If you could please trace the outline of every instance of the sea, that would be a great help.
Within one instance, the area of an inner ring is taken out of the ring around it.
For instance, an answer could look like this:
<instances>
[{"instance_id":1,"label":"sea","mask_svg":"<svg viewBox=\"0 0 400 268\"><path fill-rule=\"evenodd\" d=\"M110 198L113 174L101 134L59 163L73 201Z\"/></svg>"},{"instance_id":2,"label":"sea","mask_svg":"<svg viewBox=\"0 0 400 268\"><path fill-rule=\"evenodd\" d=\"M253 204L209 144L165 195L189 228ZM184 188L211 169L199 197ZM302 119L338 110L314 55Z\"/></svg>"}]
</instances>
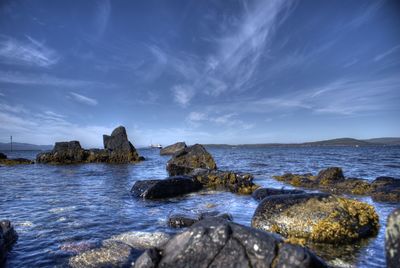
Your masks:
<instances>
[{"instance_id":1,"label":"sea","mask_svg":"<svg viewBox=\"0 0 400 268\"><path fill-rule=\"evenodd\" d=\"M167 217L173 213L196 213L215 210L232 214L234 222L249 226L258 202L251 197L221 191L205 190L176 198L155 201L138 199L131 196L130 191L134 183L139 180L160 179L167 177L165 166L171 156L159 156L159 149L137 149L147 160L136 164L101 164L47 165L41 164L0 167L0 219L10 219L20 237L9 253L6 267L67 267L69 258L85 250L98 247L104 239L129 231L160 231L173 234L179 230L167 227ZM213 156L219 169L253 173L254 182L264 187L290 189L294 187L273 180L272 176L288 172L297 173L316 173L322 169L333 166L341 167L346 177L354 177L372 180L379 176L389 176L400 178L400 146L364 147L257 147L233 146L211 147L206 148ZM387 217L399 204L374 202L370 197L347 196L369 203L375 207L380 217L380 228L377 236L349 245L320 247L313 250L335 267L385 267L384 235ZM16 152L6 152L9 158L20 157L34 159L38 151L20 151Z\"/></svg>"}]
</instances>

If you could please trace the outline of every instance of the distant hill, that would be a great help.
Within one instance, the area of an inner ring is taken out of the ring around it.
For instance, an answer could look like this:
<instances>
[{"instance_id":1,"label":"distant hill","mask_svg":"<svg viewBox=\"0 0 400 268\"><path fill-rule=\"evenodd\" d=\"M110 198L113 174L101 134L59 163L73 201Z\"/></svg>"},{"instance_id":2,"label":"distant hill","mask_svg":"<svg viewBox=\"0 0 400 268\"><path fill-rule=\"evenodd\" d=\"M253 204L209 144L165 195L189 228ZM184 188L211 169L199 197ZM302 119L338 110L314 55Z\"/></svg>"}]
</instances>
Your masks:
<instances>
[{"instance_id":1,"label":"distant hill","mask_svg":"<svg viewBox=\"0 0 400 268\"><path fill-rule=\"evenodd\" d=\"M300 143L274 143L252 144L241 144L237 145L221 144L208 144L205 146L212 147L218 147L222 148L235 146L252 147L277 147L275 146L284 147L298 147L317 146L315 147L322 146L387 146L400 145L400 138L392 137L388 138L377 138L362 140L351 138L342 138L319 141Z\"/></svg>"},{"instance_id":2,"label":"distant hill","mask_svg":"<svg viewBox=\"0 0 400 268\"><path fill-rule=\"evenodd\" d=\"M26 150L39 150L37 151L46 150L51 150L53 149L53 145L36 145L32 144L24 143L13 142L13 150L17 151ZM0 151L9 151L10 149L10 143L0 143Z\"/></svg>"}]
</instances>

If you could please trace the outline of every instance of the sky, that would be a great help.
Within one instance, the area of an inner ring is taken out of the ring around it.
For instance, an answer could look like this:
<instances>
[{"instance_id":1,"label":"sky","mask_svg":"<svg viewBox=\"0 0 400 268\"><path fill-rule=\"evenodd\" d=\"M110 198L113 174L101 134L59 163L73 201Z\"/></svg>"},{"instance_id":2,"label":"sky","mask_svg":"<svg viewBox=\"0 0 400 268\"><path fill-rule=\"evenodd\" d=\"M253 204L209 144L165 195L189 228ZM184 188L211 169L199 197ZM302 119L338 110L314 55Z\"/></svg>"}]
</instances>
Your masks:
<instances>
[{"instance_id":1,"label":"sky","mask_svg":"<svg viewBox=\"0 0 400 268\"><path fill-rule=\"evenodd\" d=\"M107 1L0 0L0 142L8 142L11 134L14 141L38 144L52 144L57 141L79 140L84 147L102 147L102 135L110 133L117 126L124 125L133 144L137 146L159 143L165 145L180 141L189 143L227 143L232 144L286 142L302 142L344 137L365 138L400 136L400 3L395 0L340 0L336 1L304 0L265 0L255 1L235 0Z\"/></svg>"}]
</instances>

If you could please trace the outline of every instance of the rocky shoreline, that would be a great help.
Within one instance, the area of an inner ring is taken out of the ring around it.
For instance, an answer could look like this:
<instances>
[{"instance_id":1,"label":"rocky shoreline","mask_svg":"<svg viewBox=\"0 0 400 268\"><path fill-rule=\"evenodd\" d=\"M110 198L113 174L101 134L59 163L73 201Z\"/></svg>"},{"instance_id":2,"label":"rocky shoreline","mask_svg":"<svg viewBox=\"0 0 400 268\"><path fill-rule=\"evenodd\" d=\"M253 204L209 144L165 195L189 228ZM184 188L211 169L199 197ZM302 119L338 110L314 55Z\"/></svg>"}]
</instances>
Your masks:
<instances>
[{"instance_id":1,"label":"rocky shoreline","mask_svg":"<svg viewBox=\"0 0 400 268\"><path fill-rule=\"evenodd\" d=\"M70 258L69 263L70 267L327 267L331 265L314 253L311 245L316 243L322 245L337 247L375 236L379 228L379 218L374 207L366 203L342 196L346 194L369 195L375 200L385 202L399 202L400 180L388 177L380 177L372 182L356 178L345 178L340 168L332 167L321 171L315 176L311 174L285 174L274 178L294 186L306 189L319 190L325 193L309 193L299 189L278 189L262 188L253 182L253 174L220 170L211 154L200 144L189 146L179 143L168 148L162 155L172 155L166 166L169 178L136 181L130 191L133 198L139 198L149 202L153 200L165 200L206 189L231 192L235 194L250 195L259 202L251 221L251 228L234 222L233 216L222 211L209 211L194 215L172 213L165 222L176 234L132 232L119 235L103 241L101 247L85 250ZM36 162L43 164L111 163L116 164L136 163L142 160L134 147L129 141L124 127L117 127L110 136L103 135L104 149L83 149L78 141L62 142L57 143L51 152L42 153L37 156ZM386 232L386 252L388 267L399 267L399 209L389 217ZM8 252L18 236L9 221L1 221L0 226L0 263L4 263ZM8 158L0 156L3 160Z\"/></svg>"}]
</instances>

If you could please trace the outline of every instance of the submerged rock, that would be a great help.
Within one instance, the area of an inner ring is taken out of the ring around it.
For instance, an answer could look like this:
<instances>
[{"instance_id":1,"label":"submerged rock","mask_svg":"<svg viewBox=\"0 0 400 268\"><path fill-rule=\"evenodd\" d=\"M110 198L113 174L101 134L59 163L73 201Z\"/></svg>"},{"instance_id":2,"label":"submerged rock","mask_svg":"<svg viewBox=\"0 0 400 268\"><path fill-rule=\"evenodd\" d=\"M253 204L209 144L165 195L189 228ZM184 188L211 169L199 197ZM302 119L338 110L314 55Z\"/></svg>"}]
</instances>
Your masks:
<instances>
[{"instance_id":1,"label":"submerged rock","mask_svg":"<svg viewBox=\"0 0 400 268\"><path fill-rule=\"evenodd\" d=\"M15 158L11 159L5 158L7 159L0 159L0 165L6 165L10 166L15 165L21 165L34 164L34 161L28 159L22 158Z\"/></svg>"},{"instance_id":2,"label":"submerged rock","mask_svg":"<svg viewBox=\"0 0 400 268\"><path fill-rule=\"evenodd\" d=\"M252 193L252 197L256 200L260 201L266 197L275 195L288 194L300 194L305 193L305 192L301 190L287 189L283 189L265 188L259 188Z\"/></svg>"},{"instance_id":3,"label":"submerged rock","mask_svg":"<svg viewBox=\"0 0 400 268\"><path fill-rule=\"evenodd\" d=\"M2 262L3 264L6 259L8 250L9 250L16 241L18 238L18 236L12 225L10 221L6 220L1 220L0 223L0 267L2 267Z\"/></svg>"},{"instance_id":4,"label":"submerged rock","mask_svg":"<svg viewBox=\"0 0 400 268\"><path fill-rule=\"evenodd\" d=\"M201 144L195 144L184 149L174 154L172 158L168 161L167 166L167 170L170 176L182 175L186 175L193 171L194 169L199 168L212 170L216 170L217 168L216 164L213 158Z\"/></svg>"},{"instance_id":5,"label":"submerged rock","mask_svg":"<svg viewBox=\"0 0 400 268\"><path fill-rule=\"evenodd\" d=\"M400 202L400 180L399 178L387 177L377 177L371 184L371 195L374 201L385 202L391 202L396 203Z\"/></svg>"},{"instance_id":6,"label":"submerged rock","mask_svg":"<svg viewBox=\"0 0 400 268\"><path fill-rule=\"evenodd\" d=\"M175 176L160 180L150 180L136 181L131 190L132 195L136 197L140 197L146 199L158 199L174 197L185 194L197 191L201 189L202 185L196 180L192 177L188 176Z\"/></svg>"},{"instance_id":7,"label":"submerged rock","mask_svg":"<svg viewBox=\"0 0 400 268\"><path fill-rule=\"evenodd\" d=\"M137 250L136 250L126 244L120 242L114 241L115 242L110 242L100 248L90 250L73 257L69 259L69 266L75 268L88 268L109 267L107 268L116 267L131 267L135 258L142 252Z\"/></svg>"},{"instance_id":8,"label":"submerged rock","mask_svg":"<svg viewBox=\"0 0 400 268\"><path fill-rule=\"evenodd\" d=\"M262 267L326 267L325 263L307 249L296 245L287 244L278 236L234 223L218 218L211 218L199 222L195 224L187 230L181 233L176 235L166 243L163 247L146 250L136 261L134 267L138 268L149 267Z\"/></svg>"},{"instance_id":9,"label":"submerged rock","mask_svg":"<svg viewBox=\"0 0 400 268\"><path fill-rule=\"evenodd\" d=\"M244 194L250 194L260 186L253 183L253 175L248 173L235 172L229 171L212 170L204 169L195 169L189 174L195 177L203 186L219 190L227 190L235 193Z\"/></svg>"},{"instance_id":10,"label":"submerged rock","mask_svg":"<svg viewBox=\"0 0 400 268\"><path fill-rule=\"evenodd\" d=\"M176 143L165 147L160 150L160 155L172 155L186 148L187 146L185 142L178 142Z\"/></svg>"},{"instance_id":11,"label":"submerged rock","mask_svg":"<svg viewBox=\"0 0 400 268\"><path fill-rule=\"evenodd\" d=\"M167 234L162 232L151 232L135 231L131 231L133 232L128 232L113 236L107 240L103 241L103 244L109 244L107 243L118 241L128 245L136 249L146 249L156 247L160 247L164 245L171 237Z\"/></svg>"},{"instance_id":12,"label":"submerged rock","mask_svg":"<svg viewBox=\"0 0 400 268\"><path fill-rule=\"evenodd\" d=\"M385 239L386 260L388 268L396 268L400 267L400 207L391 213L388 218L387 223Z\"/></svg>"},{"instance_id":13,"label":"submerged rock","mask_svg":"<svg viewBox=\"0 0 400 268\"><path fill-rule=\"evenodd\" d=\"M275 232L289 238L299 238L314 242L325 243L346 243L375 234L378 229L379 217L371 205L359 201L343 198L328 194L314 193L306 193L308 194L284 195L277 195L264 198L256 209L252 219L252 226L256 228L271 232Z\"/></svg>"},{"instance_id":14,"label":"submerged rock","mask_svg":"<svg viewBox=\"0 0 400 268\"><path fill-rule=\"evenodd\" d=\"M134 163L141 160L135 148L129 141L124 127L120 126L112 132L111 136L105 135L103 136L103 140L105 149L93 149L87 150L83 149L78 141L60 142L56 142L52 151L38 154L36 158L38 163L63 164L92 163Z\"/></svg>"}]
</instances>

